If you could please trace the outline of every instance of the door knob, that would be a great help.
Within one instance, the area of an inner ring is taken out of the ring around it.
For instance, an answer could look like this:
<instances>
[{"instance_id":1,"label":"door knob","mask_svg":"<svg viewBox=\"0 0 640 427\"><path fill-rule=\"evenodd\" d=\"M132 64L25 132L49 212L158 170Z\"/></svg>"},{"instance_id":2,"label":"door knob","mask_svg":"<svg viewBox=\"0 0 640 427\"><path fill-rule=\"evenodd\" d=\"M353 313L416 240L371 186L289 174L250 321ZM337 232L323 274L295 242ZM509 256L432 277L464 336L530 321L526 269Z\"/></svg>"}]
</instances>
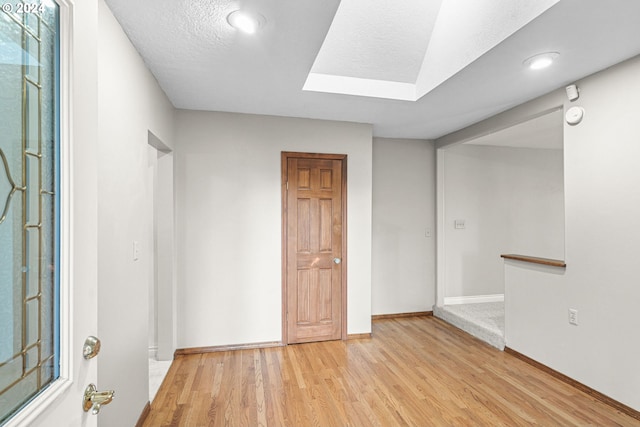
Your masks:
<instances>
[{"instance_id":1,"label":"door knob","mask_svg":"<svg viewBox=\"0 0 640 427\"><path fill-rule=\"evenodd\" d=\"M341 263L341 259L336 257L336 258L333 259L333 261L335 264L339 264Z\"/></svg>"},{"instance_id":2,"label":"door knob","mask_svg":"<svg viewBox=\"0 0 640 427\"><path fill-rule=\"evenodd\" d=\"M111 390L99 392L94 384L90 384L85 390L84 394L83 403L83 408L86 413L92 408L92 415L97 415L103 405L109 404L113 399L115 392Z\"/></svg>"},{"instance_id":3,"label":"door knob","mask_svg":"<svg viewBox=\"0 0 640 427\"><path fill-rule=\"evenodd\" d=\"M101 346L101 342L97 337L93 336L89 336L85 341L83 348L83 357L88 360L94 357L99 353Z\"/></svg>"}]
</instances>

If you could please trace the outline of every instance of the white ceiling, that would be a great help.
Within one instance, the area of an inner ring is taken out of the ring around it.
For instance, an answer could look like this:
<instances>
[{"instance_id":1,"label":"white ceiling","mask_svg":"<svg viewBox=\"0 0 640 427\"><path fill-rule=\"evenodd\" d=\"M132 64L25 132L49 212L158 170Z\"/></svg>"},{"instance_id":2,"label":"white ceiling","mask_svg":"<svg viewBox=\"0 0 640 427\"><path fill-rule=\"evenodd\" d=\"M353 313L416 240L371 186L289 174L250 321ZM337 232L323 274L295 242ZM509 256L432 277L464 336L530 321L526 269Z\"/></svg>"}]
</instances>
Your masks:
<instances>
[{"instance_id":1,"label":"white ceiling","mask_svg":"<svg viewBox=\"0 0 640 427\"><path fill-rule=\"evenodd\" d=\"M406 0L400 1L378 0L343 0L340 4L311 70L312 73L397 82L415 83L435 24L442 0Z\"/></svg>"},{"instance_id":2,"label":"white ceiling","mask_svg":"<svg viewBox=\"0 0 640 427\"><path fill-rule=\"evenodd\" d=\"M415 101L450 78L552 6L560 0L438 0L405 0L399 3L386 0L342 0L305 85L305 90ZM352 78L366 79L368 84L355 85ZM362 13L372 10L376 13Z\"/></svg>"},{"instance_id":3,"label":"white ceiling","mask_svg":"<svg viewBox=\"0 0 640 427\"><path fill-rule=\"evenodd\" d=\"M433 139L464 127L577 80L640 53L640 0L402 0L261 0L105 0L176 108L275 115L371 123L376 136ZM240 8L262 14L267 21L256 36L240 34L226 24L227 13ZM534 74L521 63L534 54L549 51L562 53L554 67Z\"/></svg>"}]
</instances>

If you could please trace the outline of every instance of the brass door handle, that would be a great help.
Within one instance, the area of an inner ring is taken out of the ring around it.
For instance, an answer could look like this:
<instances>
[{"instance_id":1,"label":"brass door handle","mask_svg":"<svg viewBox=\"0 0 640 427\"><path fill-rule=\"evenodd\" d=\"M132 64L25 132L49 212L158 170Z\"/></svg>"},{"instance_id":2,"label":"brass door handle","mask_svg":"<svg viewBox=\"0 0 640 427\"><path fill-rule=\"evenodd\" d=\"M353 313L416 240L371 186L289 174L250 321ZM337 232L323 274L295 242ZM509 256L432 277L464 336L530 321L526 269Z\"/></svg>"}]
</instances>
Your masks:
<instances>
[{"instance_id":1,"label":"brass door handle","mask_svg":"<svg viewBox=\"0 0 640 427\"><path fill-rule=\"evenodd\" d=\"M83 403L83 408L86 413L92 408L92 415L97 415L103 405L109 404L113 399L115 392L111 390L99 392L94 384L90 384L85 390L84 394Z\"/></svg>"}]
</instances>

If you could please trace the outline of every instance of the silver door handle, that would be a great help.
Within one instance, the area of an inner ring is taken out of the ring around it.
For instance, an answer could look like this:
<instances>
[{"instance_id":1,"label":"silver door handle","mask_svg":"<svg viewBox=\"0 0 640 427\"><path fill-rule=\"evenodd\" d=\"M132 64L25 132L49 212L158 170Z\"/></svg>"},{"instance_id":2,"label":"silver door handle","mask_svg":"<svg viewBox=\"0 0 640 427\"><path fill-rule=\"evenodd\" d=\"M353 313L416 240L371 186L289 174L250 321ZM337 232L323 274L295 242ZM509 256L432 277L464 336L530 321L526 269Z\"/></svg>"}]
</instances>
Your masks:
<instances>
[{"instance_id":1,"label":"silver door handle","mask_svg":"<svg viewBox=\"0 0 640 427\"><path fill-rule=\"evenodd\" d=\"M337 257L333 259L333 262L336 264L340 264L341 262L341 258L337 258Z\"/></svg>"},{"instance_id":2,"label":"silver door handle","mask_svg":"<svg viewBox=\"0 0 640 427\"><path fill-rule=\"evenodd\" d=\"M83 348L83 357L88 360L94 357L99 353L101 346L101 342L97 337L93 336L89 336L85 341Z\"/></svg>"}]
</instances>

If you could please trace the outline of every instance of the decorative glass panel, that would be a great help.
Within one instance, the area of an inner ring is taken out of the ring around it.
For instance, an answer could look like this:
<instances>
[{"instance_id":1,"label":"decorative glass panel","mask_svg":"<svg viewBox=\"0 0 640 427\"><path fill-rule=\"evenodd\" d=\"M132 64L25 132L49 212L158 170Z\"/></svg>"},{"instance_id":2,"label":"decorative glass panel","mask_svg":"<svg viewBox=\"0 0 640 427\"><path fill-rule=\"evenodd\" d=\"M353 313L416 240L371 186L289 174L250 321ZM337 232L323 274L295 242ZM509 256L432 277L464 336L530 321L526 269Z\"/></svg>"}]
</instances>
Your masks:
<instances>
[{"instance_id":1,"label":"decorative glass panel","mask_svg":"<svg viewBox=\"0 0 640 427\"><path fill-rule=\"evenodd\" d=\"M58 7L53 2L33 3L4 1L0 13L0 129L0 424L2 424L56 379L59 374L57 307L59 275L59 219L59 167L58 95Z\"/></svg>"}]
</instances>

